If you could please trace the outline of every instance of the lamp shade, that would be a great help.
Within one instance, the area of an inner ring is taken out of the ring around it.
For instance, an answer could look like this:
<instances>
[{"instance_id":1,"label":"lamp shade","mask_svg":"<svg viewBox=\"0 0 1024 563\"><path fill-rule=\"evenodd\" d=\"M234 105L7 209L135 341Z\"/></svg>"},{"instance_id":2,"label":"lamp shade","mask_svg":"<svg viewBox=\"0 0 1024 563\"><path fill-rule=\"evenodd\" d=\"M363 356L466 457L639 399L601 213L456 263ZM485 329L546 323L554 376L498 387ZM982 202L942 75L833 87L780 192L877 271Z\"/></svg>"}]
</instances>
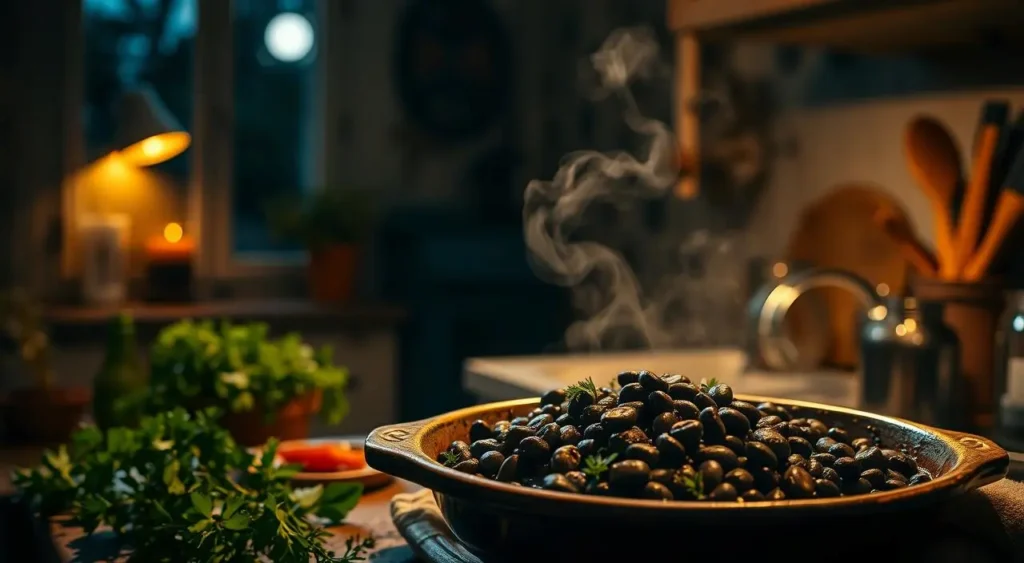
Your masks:
<instances>
[{"instance_id":1,"label":"lamp shade","mask_svg":"<svg viewBox=\"0 0 1024 563\"><path fill-rule=\"evenodd\" d=\"M115 147L126 161L139 166L151 166L173 158L188 148L191 138L163 103L159 96L151 87L145 86L125 93L119 103L117 111L117 130L115 136Z\"/></svg>"}]
</instances>

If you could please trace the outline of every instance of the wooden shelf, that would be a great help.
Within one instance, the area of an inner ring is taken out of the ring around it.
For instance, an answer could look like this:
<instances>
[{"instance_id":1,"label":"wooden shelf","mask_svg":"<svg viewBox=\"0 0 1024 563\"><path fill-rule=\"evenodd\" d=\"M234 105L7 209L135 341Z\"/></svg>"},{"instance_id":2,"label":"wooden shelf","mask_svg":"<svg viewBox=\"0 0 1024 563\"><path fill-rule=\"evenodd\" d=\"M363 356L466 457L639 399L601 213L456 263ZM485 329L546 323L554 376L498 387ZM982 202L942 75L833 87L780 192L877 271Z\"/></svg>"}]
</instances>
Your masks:
<instances>
[{"instance_id":1,"label":"wooden shelf","mask_svg":"<svg viewBox=\"0 0 1024 563\"><path fill-rule=\"evenodd\" d=\"M935 48L1024 45L1024 34L1020 31L1024 21L1024 2L1017 0L668 0L668 26L676 32L693 34L702 40L745 40L787 44L824 46L858 52L899 52L929 50Z\"/></svg>"}]
</instances>

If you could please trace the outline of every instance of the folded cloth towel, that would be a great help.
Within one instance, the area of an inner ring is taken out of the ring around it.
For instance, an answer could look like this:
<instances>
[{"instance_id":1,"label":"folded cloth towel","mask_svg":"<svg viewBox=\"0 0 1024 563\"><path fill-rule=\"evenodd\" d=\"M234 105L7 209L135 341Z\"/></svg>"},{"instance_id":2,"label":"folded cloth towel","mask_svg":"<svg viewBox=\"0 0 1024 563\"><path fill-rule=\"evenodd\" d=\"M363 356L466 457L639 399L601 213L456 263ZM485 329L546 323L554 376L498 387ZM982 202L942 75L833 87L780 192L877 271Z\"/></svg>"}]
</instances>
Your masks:
<instances>
[{"instance_id":1,"label":"folded cloth towel","mask_svg":"<svg viewBox=\"0 0 1024 563\"><path fill-rule=\"evenodd\" d=\"M945 506L940 521L941 530L923 530L919 532L928 535L919 539L908 539L908 549L913 552L913 558L899 560L935 563L1012 563L1024 562L1024 483L1006 479L959 497ZM471 553L458 541L445 522L431 492L427 489L412 493L395 495L391 503L391 514L396 527L414 553L424 561L431 563L482 563L480 559Z\"/></svg>"}]
</instances>

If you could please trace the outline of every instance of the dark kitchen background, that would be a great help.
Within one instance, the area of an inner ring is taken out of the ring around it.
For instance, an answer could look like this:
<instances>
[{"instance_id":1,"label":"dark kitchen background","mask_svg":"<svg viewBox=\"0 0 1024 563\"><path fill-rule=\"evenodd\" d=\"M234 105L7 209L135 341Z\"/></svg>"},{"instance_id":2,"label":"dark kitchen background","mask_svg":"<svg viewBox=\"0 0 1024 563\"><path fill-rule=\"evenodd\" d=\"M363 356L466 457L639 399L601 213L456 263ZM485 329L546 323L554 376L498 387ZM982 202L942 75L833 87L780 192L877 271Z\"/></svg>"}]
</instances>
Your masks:
<instances>
[{"instance_id":1,"label":"dark kitchen background","mask_svg":"<svg viewBox=\"0 0 1024 563\"><path fill-rule=\"evenodd\" d=\"M574 235L599 241L624 255L645 294L660 299L670 335L655 342L618 329L585 341L565 337L572 322L591 313L584 293L544 281L532 269L523 235L523 191L530 180L552 178L566 154L580 150L640 150L642 141L624 120L622 99L601 92L589 59L616 29L636 29L659 45L658 64L632 88L642 114L674 127L678 54L663 0L320 0L39 0L4 3L0 11L4 52L0 60L0 286L25 289L43 307L59 383L88 388L104 354L103 326L121 305L133 311L143 348L161 327L183 318L263 320L275 331L300 330L310 341L334 343L337 360L351 369L349 431L436 414L476 401L461 383L466 358L618 350L641 347L714 348L743 346L751 264L790 257L802 211L841 186L865 185L902 206L927 244L933 243L932 209L907 170L902 129L919 112L939 116L964 146L969 144L983 102L995 98L1024 103L1024 65L1005 35L981 23L967 43L936 49L925 39L907 49L868 50L727 40L702 43L699 93L692 102L701 118L701 185L695 197L680 197L671 189L593 206ZM368 193L374 208L353 269L351 294L318 296L303 243L274 235L275 201L313 198L322 190ZM143 87L192 138L186 151L154 166L133 166L111 157L125 123L122 96ZM91 216L126 216L124 305L96 304L83 297L88 255L82 238ZM189 254L191 293L175 301L150 302L149 265L159 253L148 245L174 223L196 244ZM14 353L0 375L7 390L25 383ZM920 30L908 23L902 34L912 39Z\"/></svg>"}]
</instances>

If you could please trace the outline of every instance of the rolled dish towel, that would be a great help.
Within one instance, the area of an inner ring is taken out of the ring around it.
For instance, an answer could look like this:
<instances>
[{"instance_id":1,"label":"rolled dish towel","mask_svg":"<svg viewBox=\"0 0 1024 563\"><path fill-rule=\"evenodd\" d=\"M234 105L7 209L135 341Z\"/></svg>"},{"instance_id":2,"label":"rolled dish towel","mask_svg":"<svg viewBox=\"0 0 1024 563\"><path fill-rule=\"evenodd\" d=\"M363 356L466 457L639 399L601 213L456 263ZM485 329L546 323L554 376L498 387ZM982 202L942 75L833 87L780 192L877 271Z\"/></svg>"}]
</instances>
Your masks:
<instances>
[{"instance_id":1,"label":"rolled dish towel","mask_svg":"<svg viewBox=\"0 0 1024 563\"><path fill-rule=\"evenodd\" d=\"M945 529L916 532L928 535L911 541L915 558L899 560L935 563L1012 563L1024 562L1024 483L1006 479L957 498L944 507L941 521ZM428 563L482 563L480 559L467 550L455 537L445 522L431 492L427 489L412 493L395 495L390 506L392 518L398 531L418 557Z\"/></svg>"}]
</instances>

